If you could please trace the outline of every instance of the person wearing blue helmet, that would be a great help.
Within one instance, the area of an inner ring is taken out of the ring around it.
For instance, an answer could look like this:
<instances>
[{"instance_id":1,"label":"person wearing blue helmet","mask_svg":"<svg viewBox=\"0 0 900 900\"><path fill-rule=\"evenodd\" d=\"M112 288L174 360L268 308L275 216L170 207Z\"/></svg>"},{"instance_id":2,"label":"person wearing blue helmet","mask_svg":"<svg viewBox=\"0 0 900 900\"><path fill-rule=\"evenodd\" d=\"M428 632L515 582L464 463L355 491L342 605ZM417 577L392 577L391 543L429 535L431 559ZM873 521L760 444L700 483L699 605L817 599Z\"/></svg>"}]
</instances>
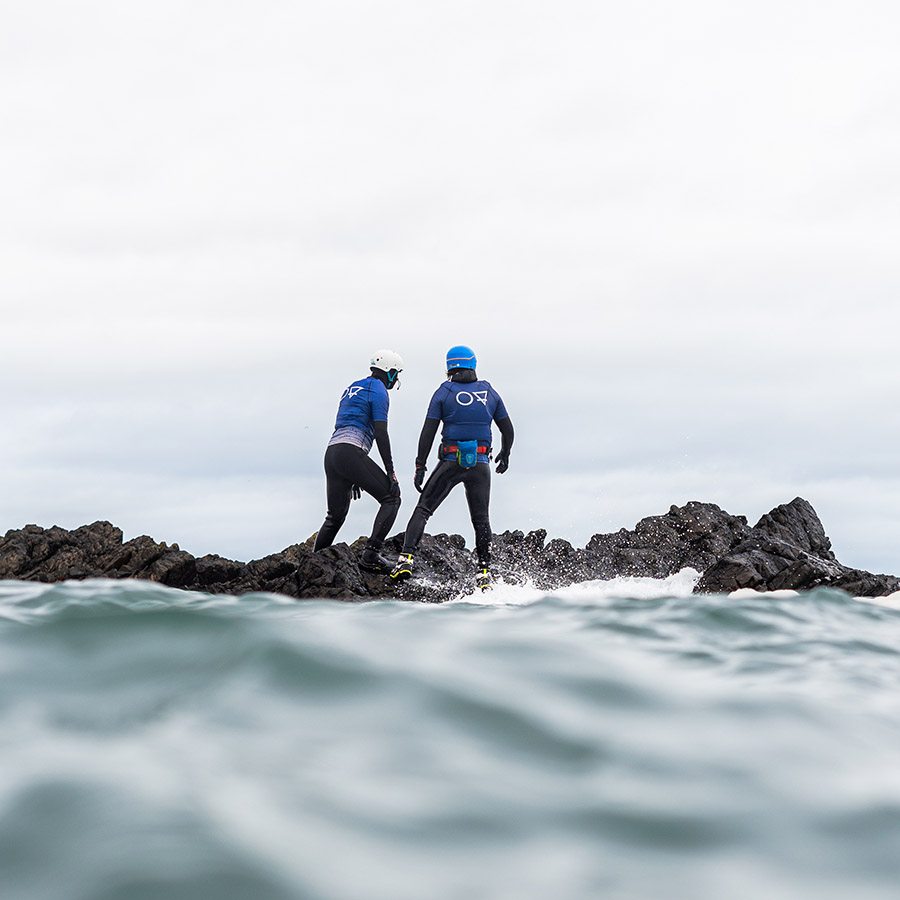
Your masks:
<instances>
[{"instance_id":1,"label":"person wearing blue helmet","mask_svg":"<svg viewBox=\"0 0 900 900\"><path fill-rule=\"evenodd\" d=\"M379 554L384 542L395 521L400 508L400 488L395 474L388 431L389 390L399 385L399 375L404 366L400 355L390 350L379 350L371 357L369 376L354 382L344 391L340 401L334 431L325 454L327 509L326 518L316 537L314 549L318 551L331 546L346 518L352 498L360 498L362 490L371 495L379 504L372 532L360 559L360 567L368 571L386 574L391 571L391 565ZM381 469L369 456L373 443L377 444L385 469Z\"/></svg>"},{"instance_id":2,"label":"person wearing blue helmet","mask_svg":"<svg viewBox=\"0 0 900 900\"><path fill-rule=\"evenodd\" d=\"M484 591L491 586L491 528L489 516L492 446L492 423L496 423L502 438L501 450L496 457L496 472L501 475L507 471L515 431L500 394L487 381L479 380L476 371L477 359L473 350L466 346L455 346L448 351L446 361L447 380L435 392L430 403L419 441L414 484L421 496L405 532L403 550L391 574L392 579L400 581L413 576L414 556L430 517L458 484L463 484L474 529L478 562L475 585ZM423 487L427 460L441 422L443 426L438 465Z\"/></svg>"}]
</instances>

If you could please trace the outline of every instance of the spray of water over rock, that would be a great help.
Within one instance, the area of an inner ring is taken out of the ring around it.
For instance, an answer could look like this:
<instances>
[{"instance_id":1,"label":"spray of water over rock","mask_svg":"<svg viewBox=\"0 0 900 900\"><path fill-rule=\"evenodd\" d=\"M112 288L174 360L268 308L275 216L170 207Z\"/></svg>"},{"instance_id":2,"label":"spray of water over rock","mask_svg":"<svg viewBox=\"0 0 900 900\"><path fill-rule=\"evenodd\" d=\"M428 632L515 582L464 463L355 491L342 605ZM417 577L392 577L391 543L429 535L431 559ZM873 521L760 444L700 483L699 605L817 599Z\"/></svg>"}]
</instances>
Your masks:
<instances>
[{"instance_id":1,"label":"spray of water over rock","mask_svg":"<svg viewBox=\"0 0 900 900\"><path fill-rule=\"evenodd\" d=\"M713 504L694 502L639 521L634 529L594 535L583 549L561 539L547 540L546 531L508 531L493 538L496 570L508 582L530 581L546 591L581 582L624 576L664 578L690 567L703 574L695 590L704 593L727 593L744 588L759 590L839 588L855 596L884 596L900 590L900 578L853 569L838 562L818 515L808 501L798 498L765 514L755 526ZM104 521L71 530L33 525L7 532L0 542L0 578L49 582L93 578L143 578L172 587L215 593L241 594L264 591L300 598L359 600L390 597L440 603L470 589L474 562L462 536L441 534L425 537L416 560L418 579L399 587L361 570L357 563L359 546L340 544L316 554L307 541L246 564L214 555L196 557L174 545L143 536L124 542L122 530ZM389 540L386 550L400 551L402 534Z\"/></svg>"}]
</instances>

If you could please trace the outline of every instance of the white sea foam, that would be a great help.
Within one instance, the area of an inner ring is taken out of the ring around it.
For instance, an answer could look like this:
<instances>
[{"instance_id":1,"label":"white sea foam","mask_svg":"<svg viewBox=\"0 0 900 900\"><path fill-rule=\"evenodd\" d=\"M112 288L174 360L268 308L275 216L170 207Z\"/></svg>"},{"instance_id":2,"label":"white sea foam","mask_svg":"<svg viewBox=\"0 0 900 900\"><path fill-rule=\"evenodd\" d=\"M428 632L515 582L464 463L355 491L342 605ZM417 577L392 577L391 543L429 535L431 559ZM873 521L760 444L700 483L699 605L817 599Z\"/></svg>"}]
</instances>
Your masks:
<instances>
[{"instance_id":1,"label":"white sea foam","mask_svg":"<svg viewBox=\"0 0 900 900\"><path fill-rule=\"evenodd\" d=\"M677 573L662 579L643 577L618 577L607 580L586 581L550 592L553 597L581 603L590 600L601 601L612 597L643 600L671 597L690 596L701 575L692 568L686 568ZM508 584L499 579L491 591L470 593L461 596L450 602L495 606L506 606L527 605L548 597L548 592L529 581L524 584Z\"/></svg>"},{"instance_id":2,"label":"white sea foam","mask_svg":"<svg viewBox=\"0 0 900 900\"><path fill-rule=\"evenodd\" d=\"M777 599L793 598L799 596L799 591L788 589L783 589L771 591L760 591L750 588L743 588L731 592L728 596L733 599L751 598L764 596Z\"/></svg>"},{"instance_id":3,"label":"white sea foam","mask_svg":"<svg viewBox=\"0 0 900 900\"><path fill-rule=\"evenodd\" d=\"M900 590L883 597L861 597L855 598L860 602L868 603L890 609L900 610Z\"/></svg>"}]
</instances>

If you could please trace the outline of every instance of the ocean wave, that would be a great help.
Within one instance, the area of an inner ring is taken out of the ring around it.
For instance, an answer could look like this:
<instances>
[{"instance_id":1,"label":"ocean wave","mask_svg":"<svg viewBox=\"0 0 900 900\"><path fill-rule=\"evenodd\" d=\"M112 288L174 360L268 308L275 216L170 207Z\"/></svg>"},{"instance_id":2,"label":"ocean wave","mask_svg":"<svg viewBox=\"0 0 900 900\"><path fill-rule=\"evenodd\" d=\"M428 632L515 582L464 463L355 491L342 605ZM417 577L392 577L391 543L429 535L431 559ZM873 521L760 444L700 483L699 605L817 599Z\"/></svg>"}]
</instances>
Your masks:
<instances>
[{"instance_id":1,"label":"ocean wave","mask_svg":"<svg viewBox=\"0 0 900 900\"><path fill-rule=\"evenodd\" d=\"M840 592L730 598L690 595L696 572L657 582L637 578L580 585L547 595L525 585L447 604L295 602L273 595L216 597L137 582L1 583L0 596L0 864L3 900L146 900L150 898L368 898L695 897L893 897L900 872L896 848L900 835L900 615L890 607L858 603Z\"/></svg>"}]
</instances>

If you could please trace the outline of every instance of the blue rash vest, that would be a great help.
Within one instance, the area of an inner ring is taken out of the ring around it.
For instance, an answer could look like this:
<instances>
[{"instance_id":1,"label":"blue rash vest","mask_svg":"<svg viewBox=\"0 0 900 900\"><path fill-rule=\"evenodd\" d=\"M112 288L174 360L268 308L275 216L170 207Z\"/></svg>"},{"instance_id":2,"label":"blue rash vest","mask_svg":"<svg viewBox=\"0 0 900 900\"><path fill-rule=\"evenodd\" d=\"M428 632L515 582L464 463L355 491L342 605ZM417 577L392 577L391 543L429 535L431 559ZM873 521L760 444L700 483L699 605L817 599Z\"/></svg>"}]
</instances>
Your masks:
<instances>
[{"instance_id":1,"label":"blue rash vest","mask_svg":"<svg viewBox=\"0 0 900 900\"><path fill-rule=\"evenodd\" d=\"M439 419L443 421L442 439L444 443L453 443L457 441L476 441L490 447L492 443L492 422L509 418L504 402L496 390L487 381L479 380L471 383L461 383L448 381L441 385L432 397L427 414L427 419ZM488 455L480 454L479 462L489 463Z\"/></svg>"},{"instance_id":2,"label":"blue rash vest","mask_svg":"<svg viewBox=\"0 0 900 900\"><path fill-rule=\"evenodd\" d=\"M328 445L344 443L359 447L366 453L370 452L374 439L373 421L388 421L389 398L387 389L382 381L371 376L354 382L344 391L339 404L334 433Z\"/></svg>"}]
</instances>

